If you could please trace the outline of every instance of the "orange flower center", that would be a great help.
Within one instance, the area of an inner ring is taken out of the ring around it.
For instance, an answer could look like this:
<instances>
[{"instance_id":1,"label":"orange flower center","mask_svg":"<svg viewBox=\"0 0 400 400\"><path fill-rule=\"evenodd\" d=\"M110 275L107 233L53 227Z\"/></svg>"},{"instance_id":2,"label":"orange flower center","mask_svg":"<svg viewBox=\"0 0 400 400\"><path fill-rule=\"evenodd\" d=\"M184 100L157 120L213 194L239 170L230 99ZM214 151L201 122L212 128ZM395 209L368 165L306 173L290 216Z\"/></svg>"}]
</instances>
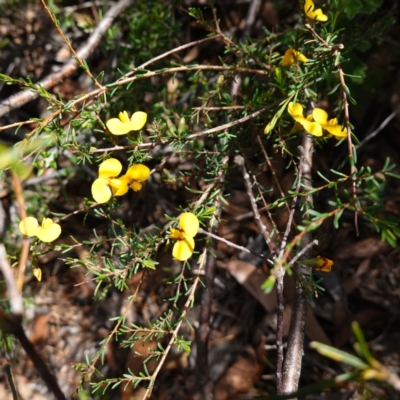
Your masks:
<instances>
[{"instance_id":1,"label":"orange flower center","mask_svg":"<svg viewBox=\"0 0 400 400\"><path fill-rule=\"evenodd\" d=\"M180 241L184 240L186 239L186 235L183 229L179 229L180 233L180 235L178 239Z\"/></svg>"}]
</instances>

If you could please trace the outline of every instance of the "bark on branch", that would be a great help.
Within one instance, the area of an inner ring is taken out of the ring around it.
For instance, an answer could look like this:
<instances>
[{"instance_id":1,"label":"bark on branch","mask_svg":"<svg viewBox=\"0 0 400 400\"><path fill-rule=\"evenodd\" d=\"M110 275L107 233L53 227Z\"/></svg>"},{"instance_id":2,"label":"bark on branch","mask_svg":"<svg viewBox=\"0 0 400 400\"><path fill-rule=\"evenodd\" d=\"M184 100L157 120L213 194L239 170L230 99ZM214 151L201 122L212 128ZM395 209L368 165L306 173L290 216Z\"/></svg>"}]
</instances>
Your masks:
<instances>
[{"instance_id":1,"label":"bark on branch","mask_svg":"<svg viewBox=\"0 0 400 400\"><path fill-rule=\"evenodd\" d=\"M296 266L298 273L296 276L296 288L289 333L287 349L283 370L283 394L289 394L297 391L301 372L302 359L304 352L304 333L308 304L308 297L299 280L300 275L303 271L311 275L311 268L303 266ZM299 148L301 153L299 167L302 178L303 187L311 188L312 146L312 139L305 133L303 139L303 147ZM300 251L312 242L311 233L306 233L302 238ZM303 259L310 258L310 247L302 256ZM307 196L305 201L312 204L313 200L312 196Z\"/></svg>"}]
</instances>

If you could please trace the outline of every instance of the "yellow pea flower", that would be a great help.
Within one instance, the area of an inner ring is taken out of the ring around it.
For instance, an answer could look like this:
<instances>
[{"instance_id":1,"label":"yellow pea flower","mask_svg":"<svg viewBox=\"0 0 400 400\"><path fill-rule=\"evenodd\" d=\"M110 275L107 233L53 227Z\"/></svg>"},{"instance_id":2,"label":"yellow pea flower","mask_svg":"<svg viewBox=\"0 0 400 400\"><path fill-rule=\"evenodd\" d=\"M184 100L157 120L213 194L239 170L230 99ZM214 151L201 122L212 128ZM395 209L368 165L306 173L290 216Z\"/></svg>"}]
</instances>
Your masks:
<instances>
[{"instance_id":1,"label":"yellow pea flower","mask_svg":"<svg viewBox=\"0 0 400 400\"><path fill-rule=\"evenodd\" d=\"M292 65L296 63L296 61L307 62L308 58L298 51L294 50L293 48L289 48L285 53L281 64L283 66L287 66Z\"/></svg>"},{"instance_id":2,"label":"yellow pea flower","mask_svg":"<svg viewBox=\"0 0 400 400\"><path fill-rule=\"evenodd\" d=\"M142 164L137 164L132 166L127 170L126 174L115 180L114 179L113 190L115 196L121 196L127 193L129 186L136 192L142 189L142 183L148 179L150 175L150 169L146 166Z\"/></svg>"},{"instance_id":3,"label":"yellow pea flower","mask_svg":"<svg viewBox=\"0 0 400 400\"><path fill-rule=\"evenodd\" d=\"M297 103L290 102L288 106L288 111L295 121L301 125L307 132L317 137L322 136L322 128L320 124L311 121L312 116L310 114L305 118L303 114L303 108L301 104ZM292 132L298 130L299 126L295 124L295 126Z\"/></svg>"},{"instance_id":4,"label":"yellow pea flower","mask_svg":"<svg viewBox=\"0 0 400 400\"><path fill-rule=\"evenodd\" d=\"M330 272L332 267L334 263L333 261L324 257L318 255L316 258L311 259L307 260L297 261L297 263L306 265L311 267L317 270L317 271Z\"/></svg>"},{"instance_id":5,"label":"yellow pea flower","mask_svg":"<svg viewBox=\"0 0 400 400\"><path fill-rule=\"evenodd\" d=\"M339 138L345 137L347 134L347 128L342 129L341 124L340 126L336 117L328 121L328 115L325 110L318 108L314 108L312 114L313 117L316 123L320 124L322 128L329 132L330 134L335 136Z\"/></svg>"},{"instance_id":6,"label":"yellow pea flower","mask_svg":"<svg viewBox=\"0 0 400 400\"><path fill-rule=\"evenodd\" d=\"M295 123L292 128L289 134L291 134L295 133L304 129L303 125L299 122L295 121ZM305 118L309 121L312 121L312 114L310 114Z\"/></svg>"},{"instance_id":7,"label":"yellow pea flower","mask_svg":"<svg viewBox=\"0 0 400 400\"><path fill-rule=\"evenodd\" d=\"M99 178L94 181L91 188L92 195L94 199L97 203L105 203L109 201L114 191L118 191L119 186L119 182L116 178L120 173L122 169L122 164L117 159L111 158L101 163L99 167Z\"/></svg>"},{"instance_id":8,"label":"yellow pea flower","mask_svg":"<svg viewBox=\"0 0 400 400\"><path fill-rule=\"evenodd\" d=\"M314 10L315 6L313 0L305 0L304 9L306 16L310 23L315 20L318 21L325 22L328 20L328 16L324 14L323 13L321 9Z\"/></svg>"},{"instance_id":9,"label":"yellow pea flower","mask_svg":"<svg viewBox=\"0 0 400 400\"><path fill-rule=\"evenodd\" d=\"M195 237L199 229L199 223L198 219L194 214L187 212L181 214L179 222L180 229L170 229L171 232L169 236L170 239L176 239L177 241L174 245L172 254L174 258L180 261L185 261L191 257L193 253L195 245L193 237Z\"/></svg>"},{"instance_id":10,"label":"yellow pea flower","mask_svg":"<svg viewBox=\"0 0 400 400\"><path fill-rule=\"evenodd\" d=\"M21 233L27 236L34 236L38 237L41 241L46 242L51 242L55 240L60 236L61 232L61 228L59 224L55 223L49 218L43 218L42 224L40 226L37 219L33 217L27 217L19 222L19 228Z\"/></svg>"},{"instance_id":11,"label":"yellow pea flower","mask_svg":"<svg viewBox=\"0 0 400 400\"><path fill-rule=\"evenodd\" d=\"M303 107L299 103L295 103L291 102L288 106L288 111L290 115L294 118L296 122L290 133L293 133L303 128L309 133L315 136L322 136L323 130L327 131L332 135L340 139L347 135L347 128L342 129L341 125L338 122L337 118L335 118L328 120L328 115L325 110L318 108L314 108L311 114L305 118L303 115Z\"/></svg>"},{"instance_id":12,"label":"yellow pea flower","mask_svg":"<svg viewBox=\"0 0 400 400\"><path fill-rule=\"evenodd\" d=\"M112 118L107 121L106 125L110 132L115 135L123 135L128 133L131 131L137 131L143 128L147 120L147 114L141 111L135 112L129 119L128 113L125 111L120 112L118 118Z\"/></svg>"}]
</instances>

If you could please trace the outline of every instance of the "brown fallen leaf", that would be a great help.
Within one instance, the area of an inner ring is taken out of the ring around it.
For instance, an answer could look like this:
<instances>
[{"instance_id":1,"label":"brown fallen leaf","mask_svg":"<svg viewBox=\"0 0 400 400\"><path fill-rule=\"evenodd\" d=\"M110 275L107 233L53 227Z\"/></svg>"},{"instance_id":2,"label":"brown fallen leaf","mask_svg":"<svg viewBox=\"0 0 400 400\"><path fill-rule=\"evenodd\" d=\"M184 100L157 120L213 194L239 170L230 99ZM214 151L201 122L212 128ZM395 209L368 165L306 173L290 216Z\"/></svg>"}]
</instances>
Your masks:
<instances>
[{"instance_id":1,"label":"brown fallen leaf","mask_svg":"<svg viewBox=\"0 0 400 400\"><path fill-rule=\"evenodd\" d=\"M355 274L352 274L343 284L343 288L347 294L351 293L360 286L362 282L362 278L366 273L369 269L371 264L371 258L365 258L359 265Z\"/></svg>"},{"instance_id":2,"label":"brown fallen leaf","mask_svg":"<svg viewBox=\"0 0 400 400\"><path fill-rule=\"evenodd\" d=\"M338 252L337 257L340 259L346 259L351 257L362 258L366 258L370 257L390 251L391 247L387 242L383 242L377 237L369 237L369 238L356 242L346 247L342 250Z\"/></svg>"},{"instance_id":3,"label":"brown fallen leaf","mask_svg":"<svg viewBox=\"0 0 400 400\"><path fill-rule=\"evenodd\" d=\"M144 372L143 366L143 362L146 358L148 356L156 349L157 345L157 341L148 339L142 340L137 340L130 350L126 364L126 370L131 371L134 375L138 375ZM140 399L143 394L144 390L140 386L136 388L131 384L126 387L126 389L124 385L121 385L120 395L122 400L133 400ZM146 367L149 373L152 374L157 366L157 361L154 357L147 362Z\"/></svg>"},{"instance_id":4,"label":"brown fallen leaf","mask_svg":"<svg viewBox=\"0 0 400 400\"><path fill-rule=\"evenodd\" d=\"M247 392L252 389L253 385L259 378L261 368L257 361L257 357L253 348L248 347L230 367L215 385L214 400L224 400L231 399L241 393Z\"/></svg>"},{"instance_id":5,"label":"brown fallen leaf","mask_svg":"<svg viewBox=\"0 0 400 400\"><path fill-rule=\"evenodd\" d=\"M47 314L41 315L37 315L35 318L34 326L33 331L30 337L30 340L32 344L36 345L43 342L46 342L48 338L49 334L49 329L48 322L51 316L50 312Z\"/></svg>"},{"instance_id":6,"label":"brown fallen leaf","mask_svg":"<svg viewBox=\"0 0 400 400\"><path fill-rule=\"evenodd\" d=\"M261 284L267 279L267 275L262 270L247 262L238 260L232 260L223 265L240 284L255 298L259 301L266 311L275 313L277 304L275 287L268 295L261 288Z\"/></svg>"},{"instance_id":7,"label":"brown fallen leaf","mask_svg":"<svg viewBox=\"0 0 400 400\"><path fill-rule=\"evenodd\" d=\"M198 58L200 51L200 47L198 46L194 46L192 49L187 52L183 59L183 63L188 63L192 62Z\"/></svg>"}]
</instances>

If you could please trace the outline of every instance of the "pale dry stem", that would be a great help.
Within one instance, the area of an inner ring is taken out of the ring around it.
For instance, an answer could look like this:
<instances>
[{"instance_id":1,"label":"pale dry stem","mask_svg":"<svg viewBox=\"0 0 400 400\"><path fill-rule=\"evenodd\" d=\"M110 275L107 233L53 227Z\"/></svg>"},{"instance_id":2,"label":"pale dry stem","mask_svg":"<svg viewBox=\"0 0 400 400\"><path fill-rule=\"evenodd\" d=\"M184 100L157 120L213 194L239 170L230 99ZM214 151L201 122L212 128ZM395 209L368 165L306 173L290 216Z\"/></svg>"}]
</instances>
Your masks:
<instances>
[{"instance_id":1,"label":"pale dry stem","mask_svg":"<svg viewBox=\"0 0 400 400\"><path fill-rule=\"evenodd\" d=\"M301 371L302 359L304 352L304 333L308 304L308 297L301 284L299 276L302 272L311 273L311 268L307 267L301 268L296 266L297 273L296 276L296 286L289 332L287 350L283 368L283 384L282 393L287 394L297 392ZM302 181L303 187L311 188L312 151L313 149L312 140L308 134L304 132L303 141L303 147L299 147L300 154L299 175ZM311 235L308 231L303 236L301 240L301 249L305 248L312 242ZM313 199L309 194L306 199L307 203L313 204ZM309 251L305 251L304 257L309 258Z\"/></svg>"},{"instance_id":2,"label":"pale dry stem","mask_svg":"<svg viewBox=\"0 0 400 400\"><path fill-rule=\"evenodd\" d=\"M67 46L77 62L82 69L87 73L90 78L95 84L99 88L103 86L95 78L92 74L88 68L86 67L81 58L75 50L60 28L54 17L52 13L48 7L45 0L41 0L42 4L50 18L53 24L57 30L64 42ZM123 7L119 8L123 10L125 6L127 7L132 4L133 4L133 0L124 1L124 0L120 2L123 3Z\"/></svg>"},{"instance_id":3,"label":"pale dry stem","mask_svg":"<svg viewBox=\"0 0 400 400\"><path fill-rule=\"evenodd\" d=\"M269 233L266 227L262 221L261 218L254 195L253 194L249 175L246 169L244 159L243 157L239 155L235 157L234 161L238 166L242 174L244 181L246 189L247 194L250 200L251 205L254 215L255 220L266 243L271 253L273 252L274 247L271 241Z\"/></svg>"},{"instance_id":4,"label":"pale dry stem","mask_svg":"<svg viewBox=\"0 0 400 400\"><path fill-rule=\"evenodd\" d=\"M22 293L23 288L26 266L27 261L29 256L29 237L23 236L21 251L18 265L17 282L17 286ZM23 194L21 181L18 175L15 171L12 171L12 177L15 195L17 200L19 211L21 221L24 220L27 216L25 208L25 204Z\"/></svg>"},{"instance_id":5,"label":"pale dry stem","mask_svg":"<svg viewBox=\"0 0 400 400\"><path fill-rule=\"evenodd\" d=\"M296 194L293 198L287 223L283 238L281 242L280 250L277 262L277 266L275 269L276 282L277 300L277 336L276 340L277 352L277 366L276 370L277 388L278 394L283 393L283 364L284 360L283 343L284 306L284 297L283 293L284 287L284 283L285 269L280 261L285 250L289 234L291 230L298 197L297 193L301 190L300 189L302 178L302 169L298 167L298 172L296 188Z\"/></svg>"}]
</instances>

